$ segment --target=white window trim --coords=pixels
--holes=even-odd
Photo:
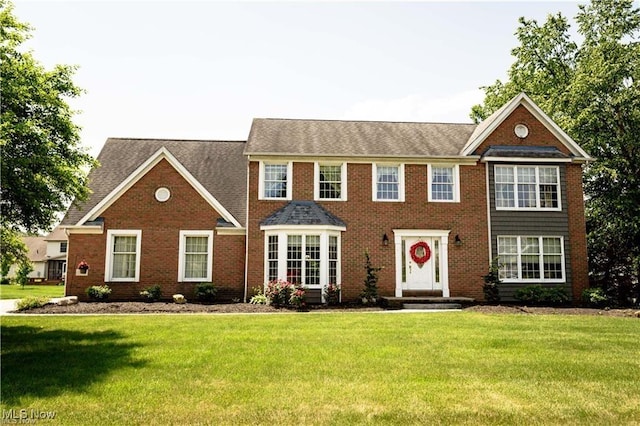
[[[498,256],[500,256],[499,238],[517,238],[517,260],[518,276],[522,278],[522,264],[521,259],[522,255],[521,248],[521,238],[538,238],[540,250],[539,256],[540,274],[540,278],[526,278],[508,279],[510,278],[501,279],[502,282],[509,283],[566,283],[565,251],[564,236],[550,235],[499,235],[496,239],[496,244]],[[546,279],[544,276],[544,256],[543,239],[546,238],[553,238],[560,239],[561,257],[561,265],[563,277],[562,279]]]
[[[292,176],[293,166],[291,161],[259,161],[259,174],[258,197],[259,200],[292,200]],[[287,165],[287,182],[286,197],[265,197],[265,165]]]
[[[105,272],[105,282],[139,282],[141,257],[141,240],[142,230],[107,230],[106,247]],[[135,276],[132,278],[114,278],[112,269],[113,259],[113,239],[118,236],[136,236],[136,259]]]
[[[372,200],[379,202],[405,202],[405,193],[404,170],[404,163],[372,163]],[[398,167],[398,199],[378,199],[377,194],[377,167]]]
[[[560,178],[560,170],[558,166],[536,165],[518,165],[496,164],[494,167],[494,203],[496,207],[496,210],[515,211],[562,211],[562,188]],[[536,207],[518,207],[518,194],[517,187],[518,183],[517,176],[517,169],[521,167],[534,167],[536,176],[535,190],[536,192]],[[499,167],[509,167],[514,169],[514,207],[497,207],[497,191],[496,170]],[[558,183],[556,184],[558,189],[558,207],[540,207],[540,180],[539,169],[542,168],[555,168]]]
[[[460,182],[459,165],[455,164],[427,164],[428,174],[428,201],[431,202],[454,203],[460,203]],[[453,200],[448,200],[432,199],[432,167],[443,168],[453,168]]]
[[[314,201],[347,201],[347,162],[314,162]],[[340,198],[320,198],[320,166],[341,166],[341,194]]]
[[[178,276],[178,282],[212,282],[213,247],[213,236],[214,234],[212,230],[181,230],[179,233],[179,253]],[[207,274],[205,278],[187,278],[184,276],[185,272],[185,256],[186,238],[188,237],[208,237],[207,244]]]
[[[329,236],[337,237],[337,251],[338,255],[336,271],[336,284],[341,285],[341,266],[342,262],[341,249],[341,233],[342,232],[322,227],[299,228],[293,229],[273,229],[265,231],[263,240],[264,248],[263,256],[264,258],[264,270],[263,272],[264,282],[267,283],[269,278],[268,237],[278,235],[278,279],[287,280],[287,252],[288,236],[299,235],[320,235],[320,262],[321,266],[320,275],[320,285],[310,285],[303,282],[302,285],[310,289],[322,289],[329,284]]]

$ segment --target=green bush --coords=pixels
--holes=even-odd
[[[217,291],[213,283],[198,283],[195,288],[195,295],[196,299],[202,302],[214,302]]]
[[[495,304],[500,302],[499,285],[501,281],[499,277],[499,271],[500,265],[497,257],[491,262],[488,274],[483,276],[484,281],[483,290],[484,295],[486,302]]]
[[[324,292],[325,302],[330,306],[339,305],[340,301],[340,295],[341,289],[340,285],[336,284],[330,284],[324,287]]]
[[[91,299],[99,301],[104,301],[108,298],[112,291],[106,284],[101,286],[91,286],[86,289],[86,293]]]
[[[560,287],[544,287],[540,285],[530,285],[517,290],[514,296],[520,302],[531,305],[562,305],[567,303],[570,299],[564,288]]]
[[[4,278],[0,279],[0,285],[9,285],[10,283],[10,279],[7,277],[2,277]]]
[[[138,293],[145,299],[151,301],[158,301],[161,297],[161,289],[159,285],[155,285],[144,289]]]
[[[20,311],[32,309],[41,307],[49,303],[49,299],[44,297],[30,296],[17,301],[16,310]]]
[[[605,293],[603,289],[598,287],[594,287],[585,289],[582,294],[582,299],[585,304],[591,307],[597,308],[602,307],[608,305],[609,300]]]

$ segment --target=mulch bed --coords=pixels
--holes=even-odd
[[[20,312],[28,314],[142,314],[165,313],[259,313],[294,312],[294,310],[280,309],[265,305],[254,305],[247,303],[209,304],[200,304],[192,303],[180,304],[165,302],[146,303],[142,302],[81,302],[75,305],[59,306],[50,303],[42,307]],[[560,308],[548,307],[533,307],[502,305],[473,305],[463,310],[488,314],[554,315],[593,315],[640,318],[640,310],[634,309],[600,309],[565,307]],[[310,306],[309,311],[322,312],[354,312],[383,311],[381,307],[368,307],[357,305],[341,305],[336,307],[318,306]]]

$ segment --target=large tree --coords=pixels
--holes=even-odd
[[[473,107],[471,117],[477,122],[485,118],[516,94],[524,91],[574,139],[596,159],[585,168],[585,186],[590,272],[592,284],[601,286],[621,303],[628,303],[630,297],[640,297],[638,283],[640,270],[640,11],[634,8],[632,0],[593,0],[589,5],[580,5],[576,19],[580,42],[572,41],[569,21],[562,14],[549,15],[542,25],[534,20],[520,19],[516,35],[520,44],[511,51],[515,59],[508,73],[508,82],[497,81],[485,88],[485,103]]]
[[[2,180],[0,206],[0,231],[3,253],[19,254],[21,249],[12,245],[16,232],[36,232],[50,229],[55,222],[57,214],[65,210],[73,200],[84,200],[88,194],[86,183],[86,171],[94,164],[94,160],[80,145],[79,127],[72,122],[74,113],[67,103],[69,99],[80,95],[81,90],[73,84],[72,78],[75,68],[71,66],[58,65],[48,70],[34,58],[33,53],[25,49],[23,44],[30,36],[31,28],[14,17],[12,4],[5,0],[0,0],[0,143],[1,155],[0,176]]]

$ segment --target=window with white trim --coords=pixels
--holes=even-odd
[[[529,209],[560,210],[560,189],[559,166],[513,166],[495,165],[495,201],[497,209]]]
[[[525,282],[529,281],[544,282],[565,282],[564,246],[562,237],[526,236],[498,236],[497,242],[500,271],[500,279],[510,282]]]
[[[296,232],[291,230],[266,231],[265,238],[265,277],[267,282],[278,279],[286,280],[292,283],[303,285],[307,287],[320,289],[329,284],[340,284],[340,231],[310,230]]]
[[[459,202],[460,196],[459,183],[459,166],[457,165],[448,166],[440,165],[430,165],[428,167],[428,176],[429,180],[428,193],[428,200],[436,202]]]
[[[373,201],[404,201],[404,164],[396,165],[374,163],[372,168],[373,184]]]
[[[141,237],[142,230],[107,230],[107,245],[105,267],[105,282],[135,282],[139,281],[140,269]]]
[[[183,282],[208,282],[212,281],[212,266],[213,244],[213,231],[204,230],[200,231],[180,231],[178,276],[178,281]]]
[[[333,200],[346,201],[346,173],[347,163],[335,164],[325,164],[316,162],[314,166],[315,175],[314,200]]]
[[[260,162],[259,171],[259,199],[291,199],[291,182],[292,166],[291,162],[274,163],[270,162]]]

